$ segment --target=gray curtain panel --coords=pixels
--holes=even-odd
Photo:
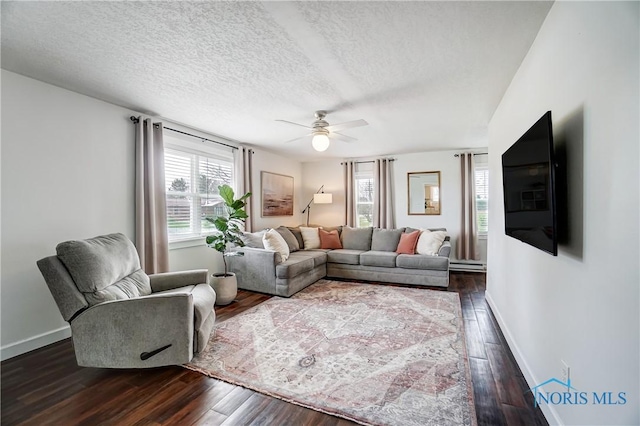
[[[166,201],[164,163],[163,131],[162,123],[152,123],[151,119],[142,120],[138,116],[138,121],[135,125],[136,175],[136,205],[135,216],[136,234],[135,243],[140,259],[142,269],[148,274],[166,272],[169,268]]]
[[[389,229],[395,228],[393,189],[392,175],[392,159],[376,159],[374,166],[374,190],[373,221],[374,227]]]
[[[460,234],[457,245],[456,254],[459,260],[479,260],[479,252],[477,248],[477,233],[474,170],[475,166],[473,153],[460,153],[461,167],[461,197],[462,195],[461,227]]]
[[[245,221],[245,232],[252,232],[254,227],[253,218],[252,200],[255,195],[252,186],[252,157],[254,152],[249,148],[241,146],[236,150],[234,152],[234,163],[237,178],[236,179],[236,187],[237,197],[241,196],[248,192],[254,194],[246,200],[246,205],[245,210],[249,216]]]
[[[355,173],[356,161],[343,161],[345,197],[345,225],[352,227],[354,227],[356,222],[355,203],[354,193],[355,189]]]

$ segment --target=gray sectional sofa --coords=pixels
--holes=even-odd
[[[449,259],[451,248],[449,237],[445,239],[436,256],[417,254],[397,254],[395,251],[402,233],[414,231],[412,228],[386,229],[338,227],[342,249],[304,249],[299,230],[281,227],[277,230],[286,236],[288,231],[295,236],[296,243],[290,237],[285,237],[291,251],[289,258],[283,262],[280,253],[261,248],[260,233],[246,235],[245,247],[237,247],[232,250],[243,252],[243,256],[233,256],[228,258],[229,268],[236,274],[239,288],[275,295],[288,297],[294,294],[324,277],[430,286],[447,287],[449,282]],[[430,231],[447,231],[443,227]]]

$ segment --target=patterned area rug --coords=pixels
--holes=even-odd
[[[306,407],[368,425],[476,425],[459,298],[457,293],[419,289],[321,280],[290,298],[275,297],[216,326],[216,332],[206,351],[193,359],[186,367],[210,376]]]

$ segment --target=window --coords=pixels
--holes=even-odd
[[[355,182],[355,197],[356,227],[360,228],[365,227],[369,227],[373,225],[373,207],[374,191],[373,168],[371,163],[360,163],[356,165]]]
[[[168,234],[170,242],[202,236],[215,227],[204,218],[227,214],[223,200],[219,195],[218,186],[224,184],[233,185],[233,162],[232,157],[219,156],[212,153],[194,151],[178,145],[170,145],[165,148],[165,170]]]
[[[476,156],[476,163],[474,172],[475,176],[476,208],[476,215],[478,235],[482,236],[486,236],[488,232],[489,184],[489,174],[488,165],[486,162],[486,156]],[[485,157],[482,159],[477,157]]]

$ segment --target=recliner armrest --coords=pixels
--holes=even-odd
[[[208,283],[208,269],[200,269],[196,270],[173,272],[161,273],[149,275],[152,293],[173,289],[190,285],[195,285],[204,283]]]
[[[170,365],[179,365],[190,361],[193,355],[194,317],[194,303],[192,294],[173,294],[153,295],[137,298],[111,301],[92,306],[81,313],[71,321],[72,333],[78,365],[85,366],[111,368],[146,368]],[[143,353],[151,353],[167,345],[172,345],[145,360],[140,359]]]

